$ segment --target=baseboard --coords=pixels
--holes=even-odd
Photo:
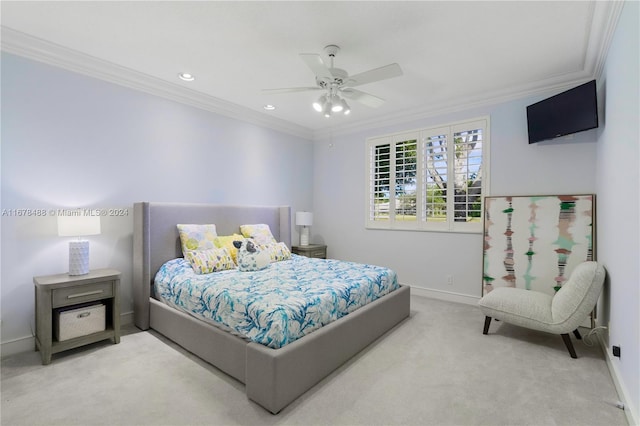
[[[121,326],[123,326],[133,324],[134,320],[134,313],[135,312],[131,311],[126,313],[121,313],[120,318],[121,322]]]
[[[640,418],[638,415],[638,408],[634,403],[628,392],[624,383],[621,379],[621,375],[617,366],[614,358],[606,343],[602,337],[598,334],[598,340],[605,355],[605,360],[620,400],[624,405],[624,411],[628,424],[633,426],[636,425],[640,425]]]
[[[4,358],[5,357],[21,353],[33,351],[35,350],[35,336],[26,336],[24,337],[5,342],[0,343],[0,357]],[[121,314],[121,326],[133,324],[134,312],[129,312]]]
[[[29,352],[35,350],[35,337],[31,336],[20,338],[5,342],[0,343],[0,356],[3,358],[20,353]]]
[[[472,296],[464,294],[440,290],[434,289],[429,289],[421,287],[410,286],[411,288],[411,294],[419,296],[460,303],[471,305],[476,305],[480,298],[479,296]]]

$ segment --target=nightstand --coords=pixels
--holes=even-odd
[[[116,345],[120,340],[120,305],[119,296],[120,272],[113,269],[91,270],[88,274],[75,276],[64,274],[34,277],[33,281],[35,285],[36,341],[36,349],[41,351],[42,364],[49,364],[53,354],[110,338]],[[93,302],[102,302],[105,306],[105,330],[60,341],[54,337],[54,318],[62,311],[76,307],[84,307]]]
[[[310,244],[305,246],[292,246],[292,253],[312,258],[317,258],[326,259],[327,255],[327,245]]]

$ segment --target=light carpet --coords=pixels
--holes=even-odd
[[[524,329],[504,323],[492,323],[489,335],[482,335],[483,317],[477,307],[412,296],[410,317],[349,361],[275,416],[247,399],[242,384],[152,331],[142,332],[130,326],[117,346],[107,341],[53,356],[53,364],[42,366],[37,351],[16,355],[2,359],[1,392],[1,425],[20,425],[435,425],[626,425],[625,413],[614,406],[618,398],[601,350],[597,343],[590,347],[573,339],[579,359],[571,359],[560,337]]]

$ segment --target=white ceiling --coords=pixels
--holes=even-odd
[[[187,2],[123,1],[101,2],[1,2],[2,46],[4,50],[208,109],[312,138],[329,130],[352,129],[368,124],[433,113],[484,102],[497,101],[551,89],[563,88],[598,76],[617,17],[616,4],[610,2],[558,1],[508,1],[316,2],[223,2],[213,1]],[[334,65],[354,74],[396,62],[403,68],[404,76],[358,87],[387,101],[382,107],[373,109],[351,102],[352,115],[325,118],[310,107],[320,92],[265,94],[260,89],[315,85],[314,76],[297,54],[320,53],[328,43],[341,46]],[[187,84],[176,77],[180,71],[194,74],[197,80]],[[278,107],[272,113],[261,109],[267,102]]]

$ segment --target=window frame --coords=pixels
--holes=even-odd
[[[365,229],[380,229],[472,233],[482,233],[482,219],[484,212],[484,197],[489,196],[490,170],[490,116],[482,116],[471,119],[379,136],[370,137],[366,139],[366,158]],[[455,145],[453,135],[458,132],[474,130],[482,128],[482,172],[480,206],[480,220],[472,222],[456,222],[454,216],[455,198],[453,194],[447,194],[446,201],[446,220],[441,222],[426,220],[426,176],[427,170],[425,153],[426,139],[431,136],[446,135],[447,145],[446,157],[447,171],[447,182],[454,183],[454,167]],[[396,220],[396,197],[395,193],[396,163],[395,147],[397,143],[407,142],[415,139],[417,143],[416,156],[416,219],[411,221],[403,220]],[[375,169],[374,163],[376,159],[375,148],[389,144],[389,208],[388,219],[377,219],[373,217],[375,180],[372,174]]]

